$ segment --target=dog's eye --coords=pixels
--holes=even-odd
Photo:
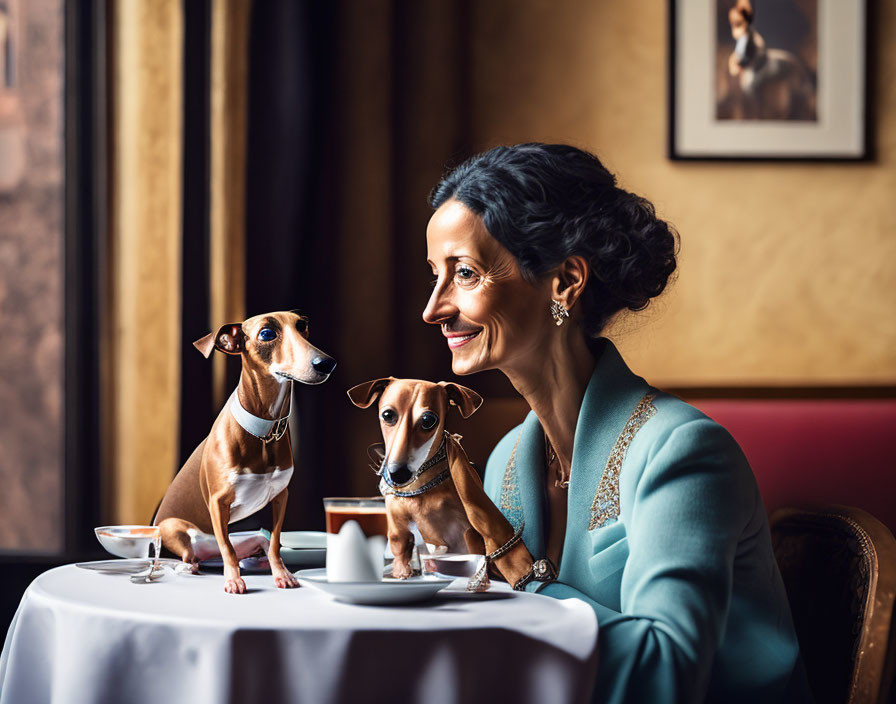
[[[300,318],[296,324],[296,328],[300,334],[306,335],[309,329],[308,320]]]
[[[430,411],[425,411],[420,418],[420,425],[423,430],[428,431],[434,428],[437,424],[439,419],[437,415]]]
[[[381,412],[381,417],[384,423],[388,425],[393,425],[397,422],[398,416],[394,410],[390,409],[386,409]]]
[[[267,342],[275,340],[277,336],[277,334],[273,329],[269,328],[264,328],[258,332],[258,338],[259,340]]]

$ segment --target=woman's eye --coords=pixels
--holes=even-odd
[[[386,409],[381,412],[381,417],[384,423],[388,425],[394,425],[398,418],[397,414],[394,410],[390,409]]]
[[[421,428],[426,431],[430,430],[434,428],[438,422],[438,416],[434,413],[429,411],[425,411],[421,416],[420,421]]]
[[[258,339],[262,341],[269,342],[275,340],[277,336],[277,334],[273,329],[269,328],[264,328],[258,332]]]
[[[455,271],[455,278],[459,283],[468,285],[474,283],[478,280],[478,276],[472,268],[467,266],[459,266]]]

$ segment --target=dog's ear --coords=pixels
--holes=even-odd
[[[483,403],[483,398],[473,390],[461,385],[451,382],[438,382],[446,391],[450,403],[457,406],[463,418],[466,418],[473,414]]]
[[[210,357],[215,348],[228,354],[240,354],[244,349],[244,345],[245,335],[242,330],[241,323],[232,323],[221,326],[217,332],[211,333],[196,341],[192,344],[207,358]]]
[[[741,13],[747,23],[752,23],[754,15],[754,12],[750,0],[737,0],[734,10]]]
[[[387,377],[365,382],[353,387],[347,391],[347,394],[354,405],[360,408],[367,408],[372,405],[388,384],[394,381],[394,377]]]

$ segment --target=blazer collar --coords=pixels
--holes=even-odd
[[[650,388],[644,380],[630,371],[613,343],[605,338],[599,338],[593,347],[597,360],[580,408],[574,439],[574,447],[569,490],[567,526],[561,568],[570,561],[565,559],[571,542],[570,538],[582,525],[587,526],[592,500],[608,458],[631,413]],[[530,412],[524,420],[516,450],[514,471],[520,494],[521,509],[526,520],[522,539],[535,557],[543,556],[545,551],[545,503],[544,432],[534,412]]]

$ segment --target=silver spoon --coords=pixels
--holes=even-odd
[[[140,572],[130,577],[131,582],[137,584],[142,584],[149,583],[164,576],[165,572],[164,568],[160,568],[161,534],[161,530],[156,527],[152,545],[154,549],[153,559],[150,563],[148,572]],[[158,576],[155,574],[158,569]]]
[[[164,566],[160,566],[158,558],[155,558],[150,564],[148,571],[144,571],[130,576],[129,578],[132,583],[139,584],[145,584],[162,579],[165,575],[166,568]]]
[[[157,580],[162,579],[165,575],[166,570],[165,566],[159,564],[159,551],[161,547],[161,535],[155,540],[155,554],[152,561],[149,564],[149,572],[138,572],[137,574],[131,575],[130,580],[135,584],[148,584]]]

